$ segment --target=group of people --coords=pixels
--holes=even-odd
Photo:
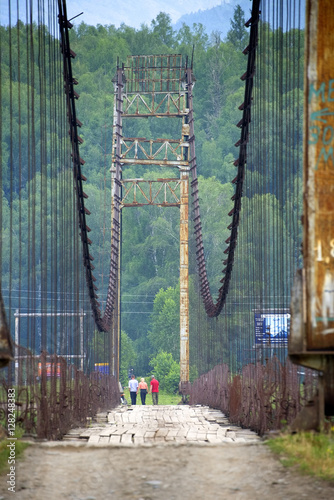
[[[140,389],[140,393],[142,405],[146,405],[146,396],[148,392],[152,395],[152,399],[153,405],[158,405],[159,382],[152,374],[151,378],[150,387],[148,390],[148,386],[143,377],[140,382],[137,381],[133,373],[129,382],[129,388],[131,400],[131,405],[136,405],[137,395]]]

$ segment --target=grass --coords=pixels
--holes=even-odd
[[[301,432],[297,434],[283,434],[276,438],[267,440],[267,443],[271,450],[280,456],[281,463],[287,467],[296,466],[300,472],[323,479],[334,482],[334,426],[330,433]]]
[[[181,396],[178,394],[170,394],[166,393],[163,391],[159,391],[158,402],[159,405],[177,405],[181,400]],[[131,400],[129,390],[126,386],[126,388],[124,388],[125,399],[126,398],[128,402],[128,404],[131,404]],[[152,405],[152,396],[151,394],[147,394],[146,399],[146,405]],[[140,393],[138,393],[137,398],[137,405],[141,405]]]
[[[8,444],[14,441],[9,438],[5,438],[0,441],[0,474],[7,473],[10,466],[9,461],[10,447],[9,449]],[[16,462],[19,457],[23,452],[29,445],[29,443],[19,440],[22,436],[24,431],[18,428],[14,436],[18,439],[15,440],[15,455],[10,457],[15,459],[15,463],[10,464],[16,467]]]

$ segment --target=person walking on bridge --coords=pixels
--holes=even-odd
[[[147,392],[148,392],[148,388],[147,383],[146,383],[144,378],[141,378],[141,380],[139,384],[140,393],[142,405],[145,405]]]
[[[150,393],[152,393],[152,399],[153,405],[158,405],[158,398],[159,388],[159,384],[158,380],[155,379],[154,375],[151,376],[150,389]]]
[[[135,378],[135,377],[134,373],[131,377],[131,378],[129,381],[129,388],[130,392],[131,402],[132,405],[136,405],[136,399],[138,391],[138,382]]]

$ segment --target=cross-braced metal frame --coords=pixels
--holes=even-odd
[[[120,210],[125,207],[137,207],[146,205],[180,208],[180,392],[184,395],[188,393],[189,377],[189,316],[188,251],[189,230],[188,226],[189,216],[189,179],[190,161],[188,88],[186,78],[187,64],[182,64],[182,55],[156,55],[152,56],[129,56],[126,64],[118,67],[114,83],[115,92],[113,134],[113,149],[111,173],[112,179],[112,244],[117,261],[112,259],[113,273],[116,278],[115,302],[112,333],[112,345],[119,345],[120,329],[119,307],[120,303],[120,269],[118,256],[120,247]],[[123,138],[123,119],[148,118],[153,117],[181,118],[181,137],[165,139],[139,138]],[[178,169],[179,177],[147,180],[139,178],[124,180],[122,166],[129,165],[158,166]],[[113,355],[111,361],[113,371],[117,372],[117,361]]]

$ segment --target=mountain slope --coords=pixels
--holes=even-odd
[[[207,33],[209,36],[213,31],[217,31],[221,33],[221,38],[225,37],[230,28],[230,21],[233,17],[235,7],[239,4],[244,11],[246,20],[250,17],[250,12],[252,4],[251,0],[231,0],[230,4],[224,1],[219,5],[210,9],[204,10],[205,11],[200,10],[194,13],[187,14],[180,17],[173,27],[175,29],[180,29],[183,23],[191,27],[195,23],[202,23]]]

